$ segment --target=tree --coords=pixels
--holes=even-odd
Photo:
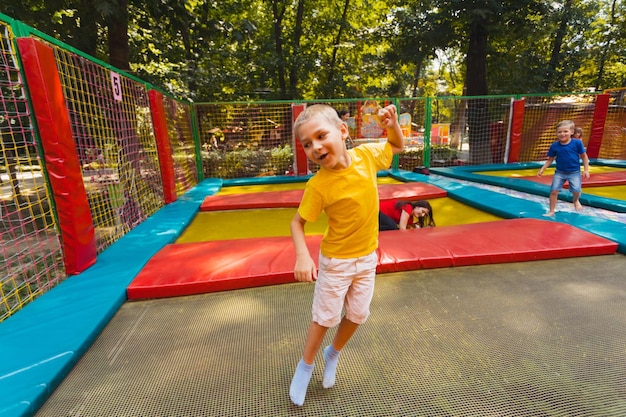
[[[137,0],[21,0],[0,0],[0,8],[3,12],[104,61],[125,70],[180,97],[196,100],[235,100],[255,98],[331,98],[393,95],[397,96],[435,94],[445,91],[455,92],[453,76],[462,76],[466,94],[521,93],[608,87],[625,84],[626,72],[622,57],[626,47],[624,2],[581,0],[518,0],[496,1],[434,0],[377,2],[369,0],[235,0],[227,2],[208,2],[200,0],[146,2]],[[431,65],[437,55],[451,57],[443,71]],[[448,86],[440,86],[442,80],[448,81]]]
[[[112,58],[117,68],[124,69],[129,68],[128,57],[128,25],[127,0],[74,0],[70,1],[56,0],[45,1],[29,0],[14,1],[10,0],[0,0],[0,9],[9,16],[20,21],[62,41],[84,53],[108,62]],[[104,28],[108,28],[108,49],[101,36]]]
[[[571,21],[572,7],[572,0],[565,0],[565,3],[560,14],[558,25],[553,42],[550,58],[542,85],[544,91],[549,91],[551,85],[553,84],[559,62],[561,58],[561,51],[566,33]]]
[[[107,16],[108,37],[109,63],[115,67],[127,71],[130,69],[129,56],[129,39],[128,32],[129,28],[128,19],[128,0],[117,0],[117,6]]]
[[[420,91],[419,86],[423,76],[423,70],[437,55],[437,50],[444,50],[457,46],[455,35],[451,25],[438,14],[434,4],[430,2],[423,2],[417,3],[408,1],[398,5],[394,13],[394,20],[387,26],[385,36],[389,39],[391,44],[386,57],[390,62],[398,62],[408,66],[405,70],[408,74],[407,82],[410,87],[410,96],[415,97],[422,95],[431,95]]]
[[[283,24],[285,17],[285,12],[290,8],[286,1],[278,0],[270,0],[273,18],[273,35],[276,57],[276,70],[280,91],[282,98],[287,98],[286,67],[286,61],[285,54],[283,50],[284,39],[283,38]]]

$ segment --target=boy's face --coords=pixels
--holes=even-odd
[[[347,155],[347,151],[344,140],[348,137],[349,132],[347,127],[344,122],[339,126],[332,123],[322,115],[318,114],[300,126],[298,130],[298,137],[309,160],[319,165],[328,169],[344,169],[350,164]]]
[[[557,129],[557,137],[559,141],[563,143],[569,141],[573,134],[573,129],[567,126],[562,126]]]

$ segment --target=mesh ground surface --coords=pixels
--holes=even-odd
[[[298,408],[290,403],[287,390],[309,325],[313,285],[300,283],[186,297],[126,303],[36,416],[320,416],[626,416],[626,256],[615,255],[583,258],[425,270],[379,275],[370,318],[345,348],[339,362],[337,385],[328,391],[321,386],[323,359],[320,351],[304,407]],[[335,329],[327,333],[327,344]]]

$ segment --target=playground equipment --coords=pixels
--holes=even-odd
[[[31,415],[80,356],[127,297],[126,288],[152,256],[169,243],[196,212],[201,200],[220,189],[225,181],[251,177],[268,178],[276,183],[307,178],[311,169],[290,132],[291,123],[304,106],[321,101],[253,103],[193,103],[175,98],[158,88],[73,49],[40,32],[0,14],[3,51],[0,126],[2,130],[2,198],[0,202],[2,251],[0,266],[0,336],[5,362],[0,366],[1,415]],[[395,161],[395,168],[411,171],[415,165],[471,166],[486,163],[521,163],[541,159],[554,137],[554,122],[565,117],[573,120],[588,132],[584,138],[591,158],[626,160],[625,116],[622,90],[596,94],[520,95],[481,97],[394,98],[322,101],[339,108],[349,107],[358,115],[366,102],[394,103],[409,122],[403,124],[410,150]],[[69,343],[64,353],[26,352],[30,347],[43,345],[39,339],[47,326],[58,331],[53,340]],[[380,140],[375,131],[367,131],[356,116],[354,141]],[[89,312],[98,317],[95,324],[78,320]],[[470,115],[467,110],[480,102],[483,113]],[[74,320],[70,336],[62,331],[70,328],[65,320]],[[30,326],[32,318],[42,326]]]

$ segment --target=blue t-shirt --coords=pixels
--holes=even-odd
[[[586,152],[583,142],[581,140],[572,138],[569,143],[564,145],[559,141],[553,142],[548,151],[548,156],[551,157],[556,158],[556,170],[564,173],[580,172],[580,155]]]

